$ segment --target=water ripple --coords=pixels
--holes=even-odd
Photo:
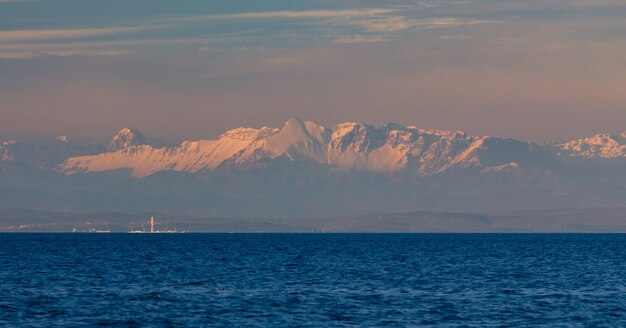
[[[513,326],[626,326],[626,235],[483,235],[257,234],[130,235],[118,234],[42,234],[22,235],[0,234],[0,326],[109,326],[132,327],[242,326],[251,327],[283,326],[322,327],[373,326],[396,327],[432,325],[455,327]]]

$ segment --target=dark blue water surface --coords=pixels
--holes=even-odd
[[[576,235],[332,234],[0,234],[0,326],[211,326],[414,326],[429,325],[452,326],[626,326],[626,235]]]

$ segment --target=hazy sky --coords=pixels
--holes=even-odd
[[[462,130],[472,133],[510,136],[535,141],[581,137],[601,132],[626,131],[626,0],[492,0],[373,1],[185,0],[0,0],[0,139],[21,139],[64,134],[77,139],[104,141],[123,126],[131,126],[151,135],[171,140],[214,137],[227,129],[239,126],[279,126],[291,116],[331,125],[345,120],[381,124],[389,121],[426,128]]]

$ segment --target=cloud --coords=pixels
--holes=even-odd
[[[383,16],[379,17],[375,17],[367,20],[360,20],[349,24],[353,24],[358,26],[369,32],[396,32],[406,30],[412,26],[413,22],[405,17],[399,16]]]
[[[37,55],[36,54],[31,52],[5,52],[7,53],[0,52],[0,59],[28,59],[33,58]]]
[[[8,3],[23,2],[34,2],[39,0],[0,0],[0,4]]]
[[[409,21],[404,17],[397,14],[405,8],[394,7],[396,8],[369,8],[342,10],[319,10],[297,11],[246,12],[242,13],[228,14],[210,15],[187,17],[178,19],[179,22],[194,21],[229,20],[258,20],[262,19],[317,20],[324,23],[329,23],[337,25],[354,26],[365,28],[372,31],[377,31],[390,32],[404,30],[410,26]]]
[[[257,19],[280,18],[296,19],[297,18],[321,18],[344,17],[359,17],[380,15],[393,13],[396,9],[380,8],[367,8],[363,9],[337,10],[321,10],[299,11],[284,11],[262,12],[252,12],[231,14],[211,15],[195,17],[201,19]]]
[[[132,51],[115,50],[97,51],[84,51],[66,50],[64,51],[45,51],[35,52],[31,51],[19,52],[0,52],[0,59],[30,59],[40,57],[50,56],[59,57],[82,56],[88,56],[92,57],[97,56],[118,56],[132,54]]]
[[[325,22],[361,28],[367,32],[379,32],[383,33],[392,32],[397,32],[407,30],[415,30],[427,28],[441,28],[468,25],[494,23],[498,21],[490,20],[479,20],[465,19],[454,17],[448,17],[433,19],[413,18],[400,14],[407,10],[423,7],[423,3],[416,6],[409,6],[389,8],[371,8],[347,10],[328,10],[294,11],[256,12],[241,13],[235,14],[213,15],[197,17],[193,19],[274,19],[278,18],[289,19],[321,19]]]
[[[494,23],[488,20],[474,20],[450,17],[433,19],[408,17],[413,11],[424,9],[423,3],[411,6],[394,6],[387,8],[369,8],[334,10],[274,11],[188,16],[176,16],[166,17],[158,21],[148,20],[129,22],[126,26],[85,28],[34,29],[0,31],[0,52],[4,51],[3,58],[30,58],[48,55],[53,52],[66,51],[84,53],[88,51],[115,51],[121,48],[125,50],[139,51],[161,47],[197,50],[201,52],[241,48],[272,48],[290,47],[303,44],[320,44],[328,42],[337,44],[358,43],[374,43],[389,39],[393,34],[414,32],[427,29],[444,28],[474,24]],[[216,34],[214,23],[220,24],[227,20],[254,20],[252,29],[250,24],[242,24],[243,29]],[[184,31],[191,34],[181,38],[163,37],[164,34],[154,34],[155,30],[174,31]],[[280,24],[280,32],[272,24],[277,20],[291,20],[286,24]],[[108,36],[107,40],[94,40],[93,37]]]
[[[190,21],[235,20],[269,20],[282,19],[294,21],[290,28],[297,28],[298,24],[303,24],[308,32],[316,31],[320,32],[309,36],[314,39],[318,36],[323,36],[320,40],[332,40],[332,43],[352,43],[379,42],[387,38],[391,34],[403,32],[414,32],[428,29],[447,28],[469,25],[496,23],[500,21],[481,19],[466,19],[458,17],[428,18],[421,18],[411,17],[416,11],[439,6],[439,2],[426,3],[421,2],[416,5],[398,6],[387,8],[367,8],[344,10],[277,11],[263,12],[248,12],[232,14],[207,15],[181,18],[177,23],[179,24]],[[298,39],[302,38],[300,33]]]
[[[142,52],[147,48],[173,47],[203,45],[217,40],[214,38],[180,38],[178,39],[133,39],[102,41],[76,41],[45,43],[32,42],[24,43],[8,43],[0,44],[0,59],[26,59],[50,56],[58,57],[63,56],[118,56]],[[199,51],[208,51],[208,47],[201,47],[206,49]]]
[[[95,28],[73,29],[52,29],[30,30],[22,30],[0,31],[0,42],[32,41],[35,40],[47,40],[64,39],[85,37],[109,35],[121,34],[135,32],[139,30],[145,29],[145,27],[119,27],[117,28]]]
[[[389,16],[376,19],[355,22],[367,32],[395,32],[407,30],[416,31],[428,29],[442,28],[446,28],[479,24],[484,24],[497,23],[500,21],[490,20],[475,20],[458,18],[452,17],[432,19],[415,19],[399,16]]]
[[[334,40],[333,43],[340,44],[350,44],[367,43],[371,43],[382,42],[387,40],[386,38],[382,36],[370,35],[350,35],[352,36],[348,36],[340,37]]]

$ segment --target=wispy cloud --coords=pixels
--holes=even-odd
[[[128,27],[102,28],[63,29],[44,29],[18,30],[0,31],[0,42],[14,42],[27,41],[50,40],[66,39],[97,36],[116,35],[130,33],[156,27],[154,26],[132,26]]]
[[[0,4],[8,3],[21,2],[34,2],[39,0],[0,0]]]
[[[472,20],[457,18],[423,18],[411,17],[417,11],[433,7],[435,2],[421,2],[415,5],[348,9],[321,10],[244,12],[238,13],[164,17],[155,22],[153,18],[128,22],[124,25],[109,27],[98,27],[10,30],[0,31],[0,51],[4,52],[4,58],[15,57],[39,57],[64,51],[82,53],[119,50],[138,51],[156,47],[185,48],[184,44],[193,45],[199,44],[193,49],[205,48],[200,52],[238,48],[253,48],[270,43],[273,47],[289,47],[293,45],[331,43],[337,44],[381,42],[405,33],[437,28],[445,28],[472,24],[493,23],[486,20]],[[219,29],[227,20],[229,28],[238,26],[231,21],[246,21],[240,28],[220,33],[213,32]],[[183,37],[173,37],[178,33],[188,33]],[[286,20],[285,24],[277,24],[277,20]],[[280,30],[276,32],[276,26],[280,26]]]
[[[290,19],[303,18],[322,18],[345,17],[365,17],[392,13],[396,9],[382,8],[365,8],[363,9],[337,10],[321,10],[299,11],[283,11],[261,12],[253,12],[230,14],[196,16],[197,19],[256,19],[279,18],[286,18]]]
[[[37,52],[33,51],[15,52],[0,52],[0,59],[31,59],[33,58],[50,56],[57,57],[84,56],[94,57],[95,56],[117,56],[126,55],[135,53],[131,51],[119,50],[91,51],[83,51],[67,50],[65,51],[43,51]]]
[[[221,41],[219,37],[204,37],[200,38],[155,38],[114,40],[106,41],[71,41],[48,43],[29,42],[23,43],[0,43],[0,58],[8,59],[10,58],[23,59],[47,56],[58,56],[65,53],[71,53],[75,55],[79,55],[94,56],[99,54],[104,55],[121,55],[141,52],[148,49],[167,47],[188,47],[201,46],[206,49],[201,51],[209,51],[207,44]]]
[[[340,44],[350,44],[367,43],[371,43],[382,42],[387,40],[386,38],[382,36],[372,35],[349,35],[351,36],[347,36],[336,38],[338,39],[333,40],[333,43]]]
[[[419,18],[408,16],[407,11],[424,9],[426,3],[422,2],[416,5],[408,6],[397,6],[389,8],[368,8],[344,10],[323,10],[256,12],[197,16],[181,18],[178,23],[186,21],[241,20],[267,20],[280,19],[293,20],[297,26],[299,20],[306,20],[306,25],[309,29],[313,29],[317,26],[325,30],[333,29],[335,33],[343,34],[345,28],[357,29],[367,34],[386,34],[407,31],[416,31],[428,29],[445,28],[468,25],[494,23],[498,21],[490,20],[464,19],[455,17],[433,18]],[[384,37],[372,37],[367,40],[379,40]],[[344,37],[348,41],[354,31]],[[435,4],[429,3],[428,8],[435,7]],[[366,40],[362,36],[355,40]]]
[[[478,20],[464,19],[452,17],[432,19],[425,19],[409,18],[401,16],[388,16],[369,20],[364,20],[355,22],[352,24],[356,24],[368,32],[396,32],[409,30],[412,31],[416,31],[428,29],[455,27],[469,25],[493,23],[497,23],[499,21],[489,20]]]

